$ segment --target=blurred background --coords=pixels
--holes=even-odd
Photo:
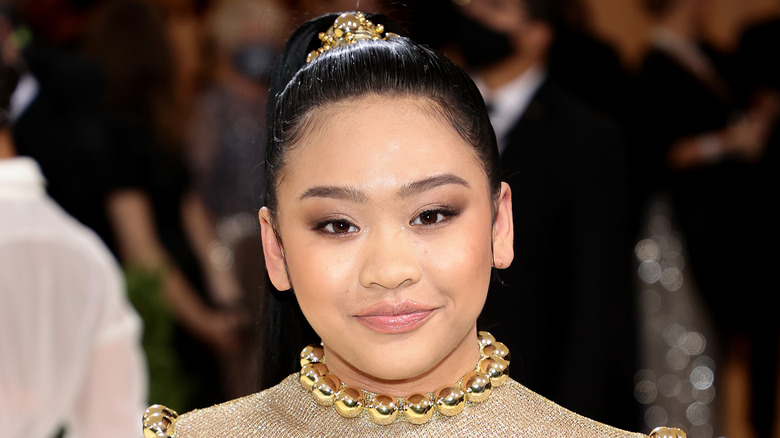
[[[605,214],[592,234],[569,213],[560,213],[573,222],[546,241],[551,249],[572,259],[609,261],[604,272],[617,281],[614,295],[576,297],[599,307],[595,313],[549,317],[553,323],[613,321],[606,330],[624,335],[618,340],[590,338],[593,347],[558,361],[555,368],[585,381],[589,353],[627,387],[598,390],[567,383],[568,391],[599,402],[581,407],[565,391],[534,383],[533,359],[553,354],[523,347],[520,338],[509,343],[517,363],[515,379],[578,413],[628,429],[647,431],[658,425],[682,426],[692,438],[780,436],[778,393],[778,322],[770,302],[777,291],[778,233],[771,212],[777,184],[777,123],[780,104],[780,3],[776,0],[171,0],[0,0],[3,87],[15,90],[7,113],[17,153],[37,159],[48,182],[48,193],[73,216],[97,232],[124,267],[129,296],[145,323],[144,345],[150,372],[150,403],[163,403],[183,412],[254,392],[272,385],[293,368],[287,361],[260,353],[282,335],[268,331],[266,317],[274,292],[265,277],[256,219],[262,200],[267,79],[276,55],[296,25],[323,12],[359,9],[391,16],[416,39],[441,50],[472,73],[487,97],[501,99],[502,86],[491,78],[519,78],[529,71],[555,83],[578,110],[549,118],[553,131],[567,131],[571,123],[593,127],[582,134],[600,144],[584,144],[566,170],[548,170],[555,179],[520,181],[531,192],[564,179],[590,190],[584,210]],[[465,17],[500,36],[514,35],[506,52],[481,61],[470,56],[469,45],[486,52],[501,45],[463,28]],[[569,341],[551,333],[538,344],[562,351]],[[597,176],[610,188],[609,195],[587,182]],[[572,188],[556,205],[541,208],[556,209],[575,197]],[[615,149],[602,158],[599,145],[614,141]],[[518,266],[530,248],[517,243]],[[585,249],[566,246],[577,240],[590,241]],[[615,255],[603,256],[598,250],[614,245]],[[520,5],[523,16],[506,15],[513,6]],[[523,118],[544,107],[530,105]],[[488,14],[503,11],[507,23]]]

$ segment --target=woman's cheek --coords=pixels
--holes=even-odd
[[[467,272],[472,273],[475,269],[479,270],[482,265],[489,266],[489,259],[490,247],[485,245],[485,236],[474,232],[474,229],[465,230],[459,227],[450,233],[443,233],[427,243],[424,250],[426,263],[439,272],[447,272],[455,277],[466,276]],[[485,258],[484,263],[475,262],[476,258]],[[473,276],[469,273],[468,278]]]
[[[297,261],[297,268],[295,273],[290,272],[294,279],[299,277],[298,288],[305,287],[307,291],[298,291],[305,293],[312,292],[318,296],[330,295],[344,290],[350,286],[349,281],[355,262],[355,257],[348,248],[328,248],[316,247],[303,251],[307,255]],[[317,284],[309,284],[313,281]]]

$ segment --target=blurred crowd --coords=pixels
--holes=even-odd
[[[780,247],[771,212],[772,187],[777,187],[780,102],[780,13],[745,25],[736,48],[727,52],[710,45],[702,34],[705,0],[642,0],[642,6],[652,24],[641,64],[628,67],[617,50],[595,35],[586,2],[571,0],[351,0],[0,0],[0,31],[3,104],[0,119],[15,155],[34,158],[45,177],[47,193],[68,213],[95,232],[123,268],[128,297],[143,320],[150,400],[185,411],[265,389],[296,369],[263,352],[285,337],[268,331],[265,318],[275,291],[267,284],[258,234],[257,211],[262,204],[267,78],[277,53],[295,25],[324,12],[359,9],[388,15],[404,26],[412,37],[446,53],[470,73],[484,95],[497,136],[504,176],[513,190],[516,260],[492,287],[480,324],[506,342],[514,356],[512,378],[570,409],[600,421],[635,430],[646,430],[633,377],[640,367],[638,295],[633,245],[641,238],[648,212],[661,201],[671,206],[671,220],[682,235],[696,289],[716,331],[719,412],[695,436],[780,437],[778,323],[769,304]],[[16,292],[0,288],[0,306]]]

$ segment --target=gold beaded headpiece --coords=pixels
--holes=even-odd
[[[315,59],[321,54],[335,47],[343,46],[364,40],[385,40],[399,35],[390,32],[386,33],[383,24],[376,25],[366,18],[364,12],[357,12],[355,13],[344,13],[338,16],[333,25],[325,32],[319,33],[319,38],[322,43],[320,48],[309,53],[306,62],[308,63]]]

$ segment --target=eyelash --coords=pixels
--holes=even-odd
[[[426,227],[435,226],[448,221],[459,214],[457,212],[451,209],[443,208],[439,208],[437,209],[432,209],[426,210],[422,212],[414,218],[414,220],[409,224],[413,226],[417,225]],[[436,215],[436,222],[429,224],[424,224],[419,220],[425,215]]]
[[[359,228],[350,222],[346,220],[342,219],[329,219],[319,223],[315,226],[315,230],[319,231],[326,234],[337,235],[345,235],[351,233],[358,232]],[[349,227],[347,231],[343,232],[337,232],[335,229],[335,225],[345,225]],[[351,229],[354,228],[354,231]]]
[[[460,213],[450,209],[443,208],[426,210],[417,215],[410,223],[411,226],[415,226],[432,227],[448,221]],[[314,229],[323,233],[332,235],[341,236],[353,233],[360,232],[359,228],[347,220],[341,219],[330,219],[321,222],[316,225]],[[425,215],[435,215],[435,222],[428,224],[423,224],[421,218]],[[347,231],[335,231],[335,225],[348,227]]]

